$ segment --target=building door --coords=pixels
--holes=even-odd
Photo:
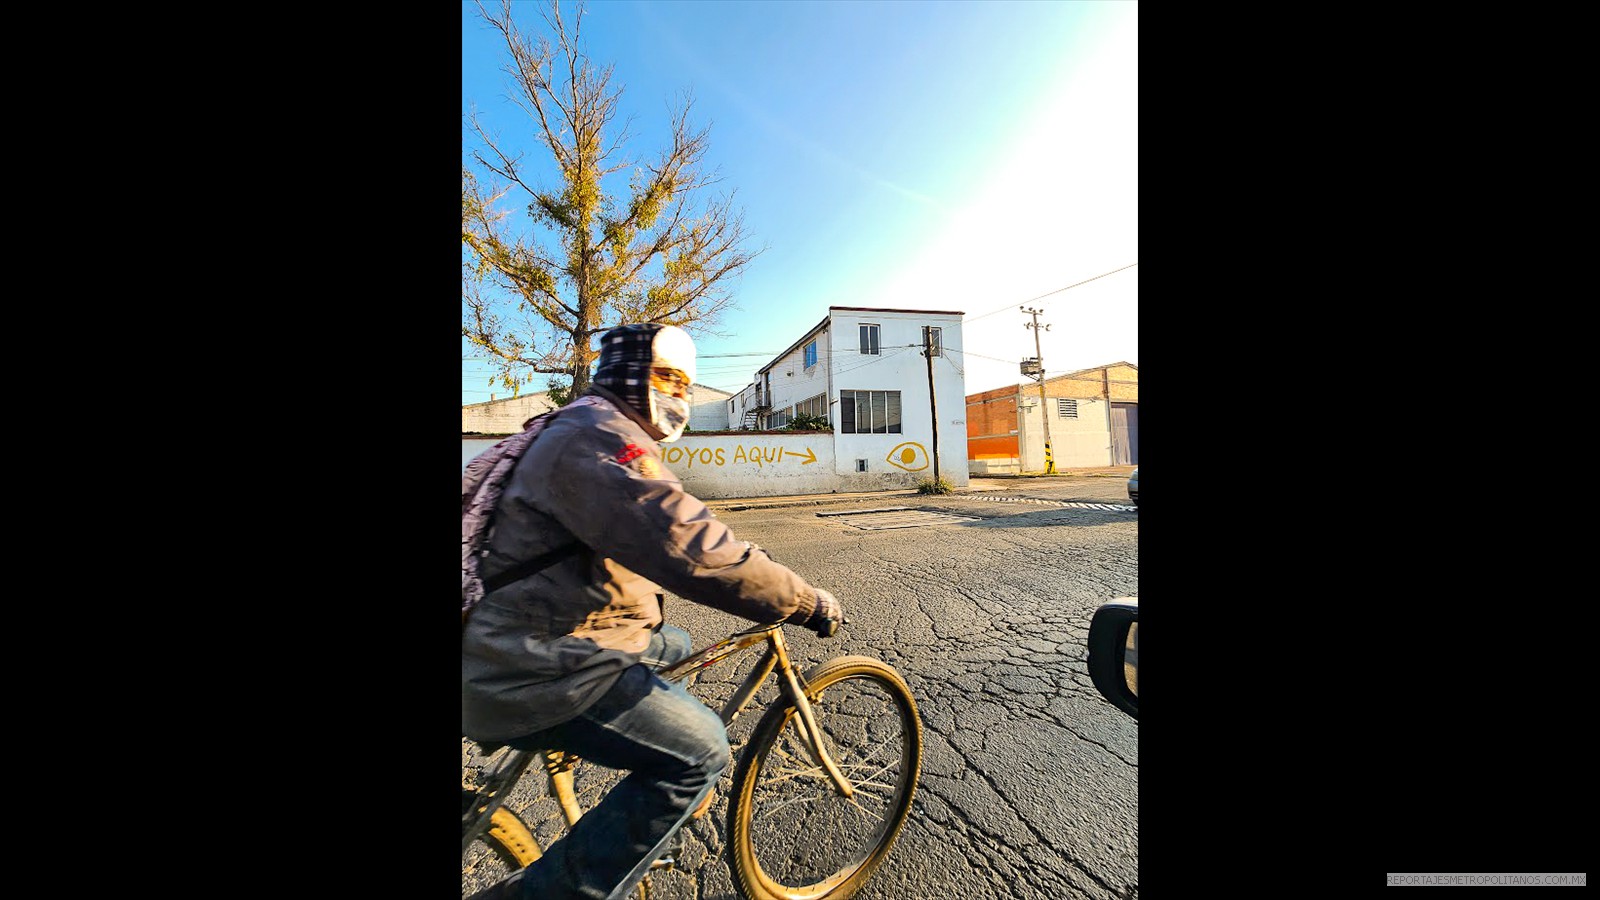
[[[1112,446],[1112,465],[1138,465],[1138,405],[1130,403],[1112,403],[1111,408]]]

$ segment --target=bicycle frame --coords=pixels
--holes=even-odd
[[[778,686],[796,710],[802,738],[813,759],[826,773],[841,797],[852,798],[855,790],[819,739],[820,732],[802,678],[792,665],[780,622],[736,633],[658,671],[659,676],[672,683],[681,683],[703,670],[759,645],[765,645],[765,652],[719,713],[725,727],[732,723],[775,670],[781,671]],[[584,812],[576,805],[572,773],[573,759],[563,751],[515,751],[503,761],[499,771],[516,773],[509,783],[514,783],[535,755],[539,756],[550,781],[551,793],[557,798],[569,826],[575,824]],[[463,850],[487,827],[490,815],[505,800],[502,792],[495,796],[472,831],[463,836]]]
[[[803,684],[789,657],[781,622],[742,631],[707,647],[657,673],[664,679],[675,683],[683,681],[702,670],[760,644],[766,644],[765,653],[721,710],[720,716],[726,728],[738,716],[775,669],[782,672],[778,685],[794,707],[799,720],[801,734],[813,758],[828,775],[841,796],[853,797],[854,789],[820,741],[814,713]]]

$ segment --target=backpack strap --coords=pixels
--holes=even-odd
[[[518,564],[496,576],[483,581],[485,595],[502,587],[529,576],[571,555],[585,546],[580,542],[547,552],[536,557]]]

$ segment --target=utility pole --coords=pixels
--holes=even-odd
[[[935,488],[940,484],[939,450],[937,416],[934,383],[934,377],[931,348],[931,327],[924,325],[923,330],[924,343],[923,354],[927,360],[928,379],[930,394],[930,413],[932,424],[932,458]]]
[[[1024,323],[1024,328],[1032,328],[1035,334],[1037,374],[1033,376],[1038,382],[1041,412],[1044,423],[1045,474],[1055,474],[1056,470],[1054,466],[1049,423],[1050,416],[1046,403],[1045,388],[1044,384],[1045,378],[1039,335],[1040,326],[1036,320],[1041,310],[1019,307],[1025,313],[1032,314],[1033,323]],[[1042,328],[1047,331],[1050,326],[1046,324]]]

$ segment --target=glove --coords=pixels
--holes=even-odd
[[[842,606],[834,595],[827,591],[819,588],[814,588],[815,596],[815,604],[812,613],[802,622],[798,623],[825,638],[832,637],[837,631],[839,624],[846,620]]]

